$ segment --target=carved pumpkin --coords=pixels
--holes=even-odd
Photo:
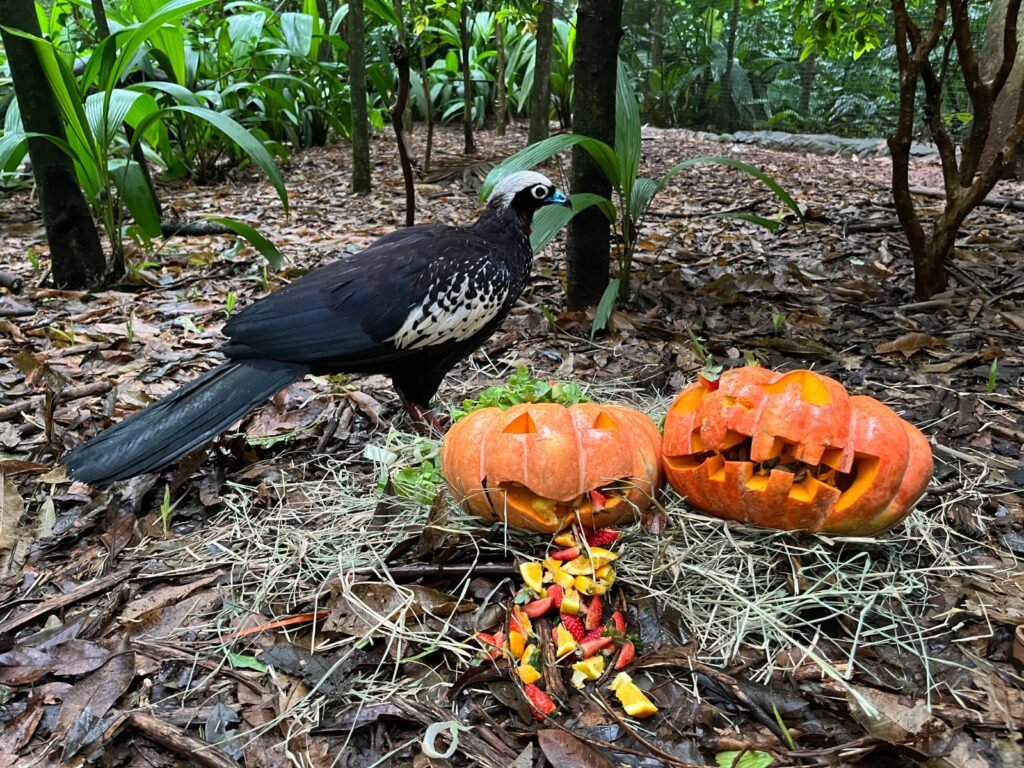
[[[569,406],[547,403],[520,404],[505,410],[492,407],[474,411],[450,428],[442,444],[441,469],[455,496],[473,513],[487,520],[506,521],[509,526],[543,532],[555,532],[571,525],[578,517],[586,527],[599,528],[622,522],[648,506],[661,483],[660,452],[661,438],[656,424],[644,414],[622,406],[581,403]]]
[[[932,454],[925,435],[874,398],[849,395],[838,381],[803,369],[784,374],[750,366],[728,371],[715,383],[702,380],[684,390],[673,403],[664,421],[663,462],[670,485],[694,506],[714,516],[780,529],[803,529],[841,535],[874,535],[899,521],[923,493],[932,474]]]

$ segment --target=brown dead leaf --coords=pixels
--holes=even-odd
[[[28,647],[16,648],[0,655],[0,683],[13,686],[31,683],[49,674],[65,676],[82,675],[93,671],[105,663],[110,656],[110,652],[101,645],[85,640],[70,640],[51,649],[44,650]]]
[[[543,729],[537,733],[539,745],[549,763],[560,768],[614,768],[614,764],[606,757],[578,738],[565,731],[557,729]]]
[[[0,562],[6,562],[11,551],[19,539],[18,530],[24,510],[24,501],[15,485],[5,472],[0,471]]]
[[[75,755],[85,746],[95,741],[107,726],[103,721],[111,709],[129,687],[136,673],[135,655],[126,642],[115,649],[110,659],[102,666],[77,683],[64,699],[53,732],[59,741],[64,743],[61,759],[65,761]]]
[[[398,621],[428,614],[446,616],[463,609],[457,598],[437,590],[415,585],[400,586],[384,583],[360,583],[352,585],[347,593],[339,594],[334,601],[330,615],[324,623],[323,629],[355,636],[363,636],[380,631],[382,620]],[[476,606],[472,603],[466,603],[465,610],[472,611]]]
[[[204,587],[216,580],[220,575],[220,571],[186,584],[168,586],[155,589],[128,603],[122,613],[122,619],[129,621],[136,621],[149,612],[177,603],[200,588]]]
[[[946,339],[919,332],[909,332],[892,341],[878,345],[875,349],[875,354],[885,354],[899,352],[909,358],[913,353],[922,349],[929,349],[946,345]]]

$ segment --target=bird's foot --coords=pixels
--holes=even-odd
[[[446,433],[448,418],[443,416],[439,417],[432,409],[420,407],[414,403],[402,399],[405,409],[412,419],[417,431],[428,436],[440,436]]]

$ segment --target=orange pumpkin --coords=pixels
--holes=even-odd
[[[506,521],[509,526],[542,532],[555,532],[571,525],[578,517],[586,527],[601,528],[626,520],[647,507],[661,483],[660,452],[661,438],[656,424],[644,414],[622,406],[581,403],[570,406],[548,403],[520,404],[505,410],[493,407],[474,411],[450,428],[442,444],[441,469],[450,487],[470,512],[490,521]]]
[[[712,515],[768,527],[846,535],[872,535],[898,522],[922,495],[930,479],[933,465],[929,442],[919,430],[872,397],[849,395],[840,382],[805,369],[782,374],[749,366],[728,371],[716,382],[701,381],[685,389],[673,402],[664,424],[663,461],[669,484],[692,505]]]

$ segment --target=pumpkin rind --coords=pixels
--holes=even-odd
[[[455,496],[473,513],[487,520],[504,520],[512,527],[552,533],[568,526],[576,519],[575,508],[583,524],[597,529],[624,521],[648,506],[661,483],[660,435],[654,422],[644,414],[624,406],[582,403],[567,407],[557,404],[520,404],[509,409],[485,408],[472,412],[450,428],[443,441],[441,453],[442,471]],[[605,509],[593,511],[587,493],[621,483],[622,493],[609,498]]]
[[[715,516],[768,527],[846,535],[873,535],[898,522],[922,495],[932,474],[932,459],[929,444],[922,433],[874,398],[849,395],[837,380],[806,370],[779,374],[760,368],[741,368],[726,372],[716,383],[703,380],[685,389],[674,401],[665,420],[663,459],[668,482],[695,507]]]

